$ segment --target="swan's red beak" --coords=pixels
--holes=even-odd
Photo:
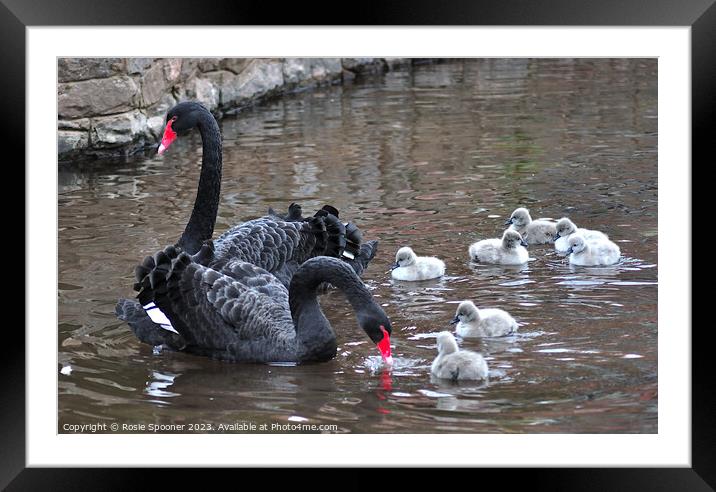
[[[158,149],[158,154],[162,155],[171,144],[176,138],[177,134],[172,128],[173,120],[169,120],[166,125],[162,140]]]
[[[385,362],[392,365],[393,361],[391,354],[390,337],[384,326],[381,325],[380,328],[384,336],[382,340],[376,344],[380,352],[382,357]]]

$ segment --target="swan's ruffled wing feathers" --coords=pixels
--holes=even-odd
[[[244,223],[231,229],[215,240],[215,257],[209,266],[227,275],[232,275],[227,265],[236,261],[247,262],[264,269],[278,278],[287,287],[291,277],[299,265],[307,259],[326,253],[327,234],[324,219],[312,218],[303,222],[286,222],[266,217]]]
[[[283,221],[303,221],[302,212],[302,207],[296,203],[292,203],[288,208],[288,214],[282,214],[276,211],[270,206],[268,210],[268,215]]]
[[[270,339],[287,332],[295,332],[288,308],[288,294],[285,288],[277,282],[266,281],[270,275],[264,272],[255,277],[250,274],[251,270],[261,270],[252,265],[244,263],[243,265],[233,264],[233,272],[245,268],[240,281],[206,267],[190,265],[193,274],[190,279],[185,273],[178,283],[179,288],[190,301],[196,300],[197,316],[202,316],[207,312],[214,311],[219,318],[214,323],[219,326],[225,325],[219,330],[215,330],[213,326],[202,326],[201,333],[215,344],[215,348],[221,348],[236,340]],[[282,292],[276,300],[266,292]],[[194,296],[186,295],[190,289]],[[201,346],[211,346],[204,341]],[[229,328],[228,334],[224,326]]]
[[[370,240],[360,245],[359,253],[352,259],[344,259],[354,270],[360,277],[367,268],[370,261],[374,258],[378,248],[378,240]]]
[[[326,205],[312,217],[296,220],[301,217],[301,207],[293,203],[289,209],[290,221],[280,220],[281,215],[272,210],[273,215],[246,222],[227,231],[214,241],[213,258],[209,263],[199,262],[229,276],[233,275],[227,265],[236,260],[253,264],[266,270],[277,278],[283,285],[288,286],[293,275],[299,266],[308,259],[318,256],[327,256],[341,258],[349,262],[357,273],[361,274],[375,255],[377,241],[362,242],[362,235],[358,227],[350,223],[345,225],[336,217],[338,212],[333,206]]]
[[[226,263],[224,270],[233,280],[242,284],[248,288],[265,295],[272,299],[276,304],[283,305],[288,305],[288,292],[282,283],[276,277],[265,270],[249,263],[238,261]]]
[[[313,219],[317,238],[317,245],[315,253],[311,257],[322,255],[333,257],[340,257],[346,248],[347,243],[346,232],[346,228],[342,222],[334,215],[326,213],[322,214],[317,214],[311,219],[306,220],[310,223]],[[321,230],[320,225],[322,221],[325,232]]]
[[[248,263],[234,262],[229,267],[236,277],[231,277],[192,261],[190,256],[183,253],[172,259],[161,252],[154,256],[155,266],[139,283],[142,287],[139,297],[143,305],[153,301],[186,341],[186,351],[222,359],[244,361],[288,360],[295,351],[295,333],[288,306],[288,294],[285,288],[266,271]]]

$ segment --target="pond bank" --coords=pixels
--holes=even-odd
[[[157,143],[161,135],[165,112],[179,101],[191,99],[200,101],[219,117],[276,96],[320,85],[341,83],[364,73],[380,73],[409,60],[377,58],[280,58],[274,59],[242,58],[59,58],[58,63],[58,158],[60,163],[78,159],[129,155]]]

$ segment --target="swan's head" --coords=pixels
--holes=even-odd
[[[392,267],[392,269],[409,266],[415,264],[417,257],[413,250],[409,247],[402,247],[397,251],[395,259],[395,263]]]
[[[506,226],[511,224],[519,228],[524,227],[530,223],[532,219],[527,209],[521,207],[514,210],[509,219],[505,223]]]
[[[567,254],[577,254],[585,250],[587,246],[585,239],[579,234],[573,234],[569,239],[569,249],[567,250]]]
[[[566,237],[576,232],[577,228],[575,224],[568,218],[564,217],[559,220],[556,225],[556,235],[554,238],[555,241],[561,237]]]
[[[166,121],[164,133],[158,150],[158,154],[163,154],[173,142],[179,134],[185,134],[198,125],[199,121],[199,117],[201,113],[207,113],[208,111],[204,106],[196,102],[181,102],[169,110],[166,117]]]
[[[383,310],[376,304],[371,304],[363,309],[357,314],[359,325],[376,345],[379,350],[384,361],[389,364],[393,363],[390,344],[390,336],[392,333],[392,327],[389,319]]]
[[[526,246],[528,245],[523,239],[521,235],[516,230],[509,229],[504,232],[502,239],[503,246],[507,249],[516,249],[519,245]]]
[[[462,301],[459,305],[456,311],[456,315],[451,322],[451,324],[456,324],[460,322],[468,323],[479,320],[479,310],[472,301]]]
[[[437,336],[437,348],[440,355],[444,355],[456,352],[459,350],[457,342],[455,338],[451,333],[447,331],[442,331]]]

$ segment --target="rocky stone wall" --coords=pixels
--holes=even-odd
[[[160,139],[166,111],[181,100],[198,100],[208,107],[217,117],[266,98],[308,86],[337,82],[367,71],[384,71],[401,60],[373,58],[285,58],[278,59],[165,58],[59,58],[58,63],[58,156],[61,162],[81,156],[128,154],[149,145],[155,145]]]

